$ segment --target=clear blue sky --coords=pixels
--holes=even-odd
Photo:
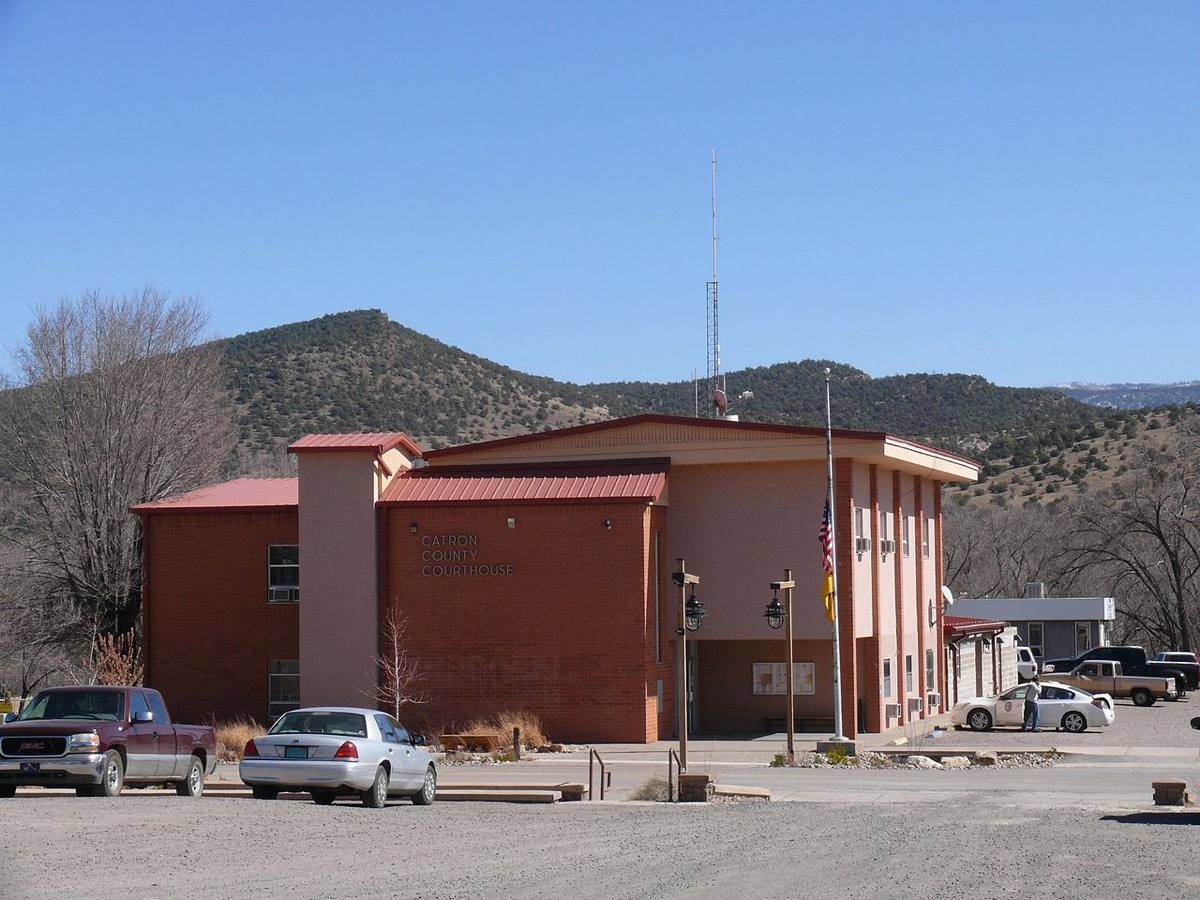
[[[215,336],[229,336],[352,309],[375,308],[425,334],[519,370],[569,381],[686,380],[706,369],[705,283],[711,278],[710,152],[717,150],[722,370],[810,358],[833,359],[877,376],[915,372],[971,372],[1003,385],[1200,379],[1200,3],[1130,3],[494,2],[0,2],[0,345],[12,349],[36,307],[86,292],[131,293],[146,285],[203,301]]]

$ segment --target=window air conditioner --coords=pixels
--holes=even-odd
[[[908,698],[908,710],[910,713],[923,711],[923,703],[922,699],[918,697]]]
[[[941,701],[940,694],[936,692],[930,692],[927,696],[927,705],[931,708],[940,706]]]
[[[299,601],[299,587],[270,587],[268,594],[268,602],[294,602]]]
[[[861,553],[869,552],[871,548],[871,539],[867,537],[859,537],[855,539],[855,548],[856,552]]]
[[[885,705],[885,716],[888,718],[899,718],[901,714],[901,705],[898,703],[889,703]]]
[[[881,542],[881,553],[885,555],[895,553],[896,549],[896,542],[893,540],[885,540]]]

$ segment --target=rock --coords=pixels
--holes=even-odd
[[[965,756],[955,756],[943,757],[941,761],[943,767],[949,769],[958,769],[970,767],[971,761]]]
[[[998,765],[999,761],[998,755],[992,751],[980,751],[975,754],[975,761],[977,765],[984,766],[994,766]]]
[[[927,756],[921,755],[908,756],[907,764],[912,768],[929,769],[940,769],[944,768],[943,764],[936,761]]]

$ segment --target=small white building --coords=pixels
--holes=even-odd
[[[1045,596],[1044,585],[1038,581],[1025,585],[1025,596],[1020,598],[955,599],[954,615],[1003,621],[1014,626],[1021,642],[1030,648],[1040,664],[1044,660],[1075,656],[1091,648],[1109,643],[1109,634],[1115,618],[1115,600],[1111,597],[1050,598]]]

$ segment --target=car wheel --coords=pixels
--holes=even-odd
[[[97,796],[110,797],[118,797],[123,789],[124,771],[123,760],[118,752],[110,749],[106,755],[102,771],[102,779],[97,792]]]
[[[1076,711],[1072,711],[1064,714],[1061,724],[1063,730],[1072,733],[1079,733],[1085,731],[1087,727],[1087,722],[1086,717],[1081,713]]]
[[[255,800],[275,800],[280,792],[276,788],[264,786],[252,786],[251,790],[252,796]]]
[[[0,799],[13,798],[16,792],[16,785],[0,785]]]
[[[175,784],[176,795],[196,798],[202,796],[204,787],[204,764],[197,756],[191,756],[189,763],[186,777],[181,781]]]
[[[437,779],[435,767],[431,763],[426,771],[422,789],[416,793],[412,795],[412,800],[415,805],[430,805],[436,797]]]
[[[976,731],[983,731],[990,730],[992,726],[992,717],[986,710],[980,709],[974,709],[967,716],[966,721],[970,729]]]
[[[1146,707],[1153,705],[1154,698],[1150,691],[1143,689],[1135,689],[1131,694],[1131,699],[1135,706]]]
[[[377,768],[372,786],[361,794],[363,806],[373,808],[383,808],[386,804],[388,793],[388,773],[385,767],[381,765]]]
[[[313,801],[318,805],[331,805],[334,801],[336,797],[336,792],[331,790],[313,790],[310,792]]]

